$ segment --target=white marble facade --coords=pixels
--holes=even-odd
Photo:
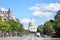
[[[32,21],[32,18],[29,23],[28,31],[29,30],[31,32],[37,32],[37,29],[35,25]]]

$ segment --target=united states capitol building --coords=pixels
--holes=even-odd
[[[37,28],[33,22],[32,23],[32,18],[29,22],[29,26],[28,29],[30,33],[36,33],[37,32]]]
[[[9,9],[1,8],[0,9],[0,16],[1,16],[3,21],[5,21],[9,19],[15,19],[12,14],[12,10],[11,12],[10,7]]]

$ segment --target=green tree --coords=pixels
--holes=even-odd
[[[46,25],[47,30],[51,32],[55,31],[53,27],[53,24],[52,20],[47,21],[44,25],[45,27]]]
[[[7,32],[9,29],[9,24],[5,23],[6,22],[2,22],[1,27],[1,31],[3,31]]]
[[[37,32],[43,33],[43,29],[44,25],[39,25],[37,29]]]
[[[15,20],[14,19],[10,19],[5,21],[2,21],[2,17],[0,17],[0,30],[6,32],[15,32],[13,31],[24,33],[28,33],[26,32],[28,31],[23,28],[23,24],[20,23],[19,19]]]
[[[9,30],[12,31],[17,31],[20,27],[21,29],[21,25],[16,21],[12,19],[13,20],[9,20],[10,28]]]
[[[60,30],[60,19],[56,20],[55,20],[54,24],[54,28],[56,31]]]
[[[55,31],[53,24],[54,26],[54,20],[50,20],[44,23],[46,24],[43,25],[39,25],[37,29],[37,31],[42,33],[45,34],[50,33]]]

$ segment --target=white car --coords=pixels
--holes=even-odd
[[[39,32],[35,34],[37,35],[35,36],[40,37],[40,33]]]

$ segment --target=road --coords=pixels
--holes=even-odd
[[[28,36],[26,35],[22,37],[16,37],[18,36],[14,37],[0,37],[0,40],[53,40],[51,39],[53,38],[47,38],[39,37],[35,37],[30,35]],[[58,39],[53,39],[54,40],[60,40]]]
[[[42,38],[33,37],[29,36],[25,36],[23,37],[4,37],[0,38],[0,40],[37,40]]]

